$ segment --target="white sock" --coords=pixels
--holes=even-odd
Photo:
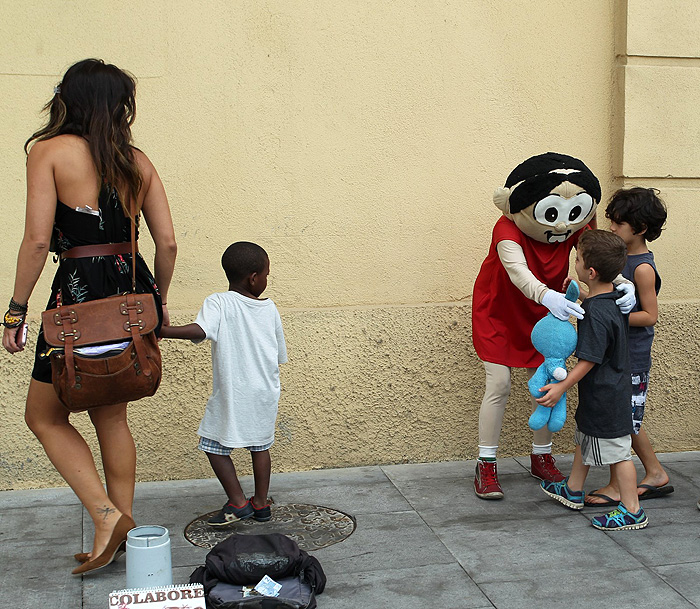
[[[496,454],[498,446],[485,446],[479,445],[479,459],[491,459],[496,460]]]
[[[532,444],[532,453],[536,455],[551,454],[552,450],[552,442],[544,445],[540,445]]]

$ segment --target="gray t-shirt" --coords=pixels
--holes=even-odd
[[[280,391],[279,364],[287,362],[287,351],[280,317],[272,299],[256,300],[232,291],[207,296],[195,321],[203,330],[211,343],[212,355],[213,389],[198,431],[200,436],[214,440],[227,447],[234,448],[265,445],[273,441]]]
[[[578,341],[575,355],[580,359],[593,362],[595,366],[578,382],[579,402],[575,417],[579,430],[587,435],[600,438],[618,438],[633,433],[631,401],[632,390],[628,348],[628,316],[621,313],[615,301],[619,296],[615,291],[588,298],[581,304],[585,311],[584,319],[578,321]]]
[[[629,337],[630,367],[632,373],[646,372],[650,370],[652,362],[651,357],[651,349],[654,337],[654,326],[639,327],[630,325]],[[638,266],[642,264],[649,264],[655,271],[655,289],[657,296],[661,286],[661,279],[655,266],[653,252],[634,255],[628,255],[626,265],[622,272],[623,277],[634,282],[634,274]],[[640,311],[639,297],[631,312]]]

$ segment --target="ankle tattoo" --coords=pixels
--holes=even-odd
[[[103,506],[105,507],[99,508],[97,510],[98,514],[102,514],[102,518],[103,522],[107,520],[108,516],[113,513],[116,512],[116,508],[110,508],[107,506]]]

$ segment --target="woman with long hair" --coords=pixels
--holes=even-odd
[[[169,324],[166,302],[177,250],[167,197],[158,174],[146,155],[132,145],[131,127],[135,117],[135,79],[129,74],[98,59],[87,59],[70,66],[45,108],[49,115],[48,123],[27,140],[27,200],[24,236],[18,254],[14,292],[4,319],[3,345],[11,354],[24,349],[23,327],[28,309],[28,302],[51,249],[61,259],[46,309],[132,291],[132,264],[136,262],[137,292],[154,294],[163,324]],[[109,564],[124,548],[127,533],[134,525],[132,510],[135,481],[136,452],[126,415],[126,402],[88,410],[99,442],[107,491],[103,486],[88,445],[69,420],[69,412],[60,404],[51,382],[51,369],[42,327],[37,339],[35,360],[26,403],[25,422],[44,447],[47,456],[84,505],[94,523],[95,533],[91,551],[74,555],[80,564],[72,573],[84,574]],[[138,222],[142,213],[155,244],[154,278],[140,254],[131,260],[130,221]],[[103,255],[80,256],[77,248],[88,245],[100,247],[107,244]]]

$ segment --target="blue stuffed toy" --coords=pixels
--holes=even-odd
[[[531,341],[536,350],[546,357],[528,382],[529,391],[536,399],[546,395],[538,390],[549,383],[556,383],[567,378],[566,359],[576,350],[577,340],[577,333],[573,325],[568,321],[562,321],[549,313],[534,325],[531,335]],[[529,427],[534,430],[542,429],[546,424],[550,432],[557,432],[561,430],[566,420],[566,393],[564,393],[556,404],[551,408],[539,405],[529,419]],[[569,284],[565,295],[568,300],[576,302],[580,293],[579,285],[573,279]]]

